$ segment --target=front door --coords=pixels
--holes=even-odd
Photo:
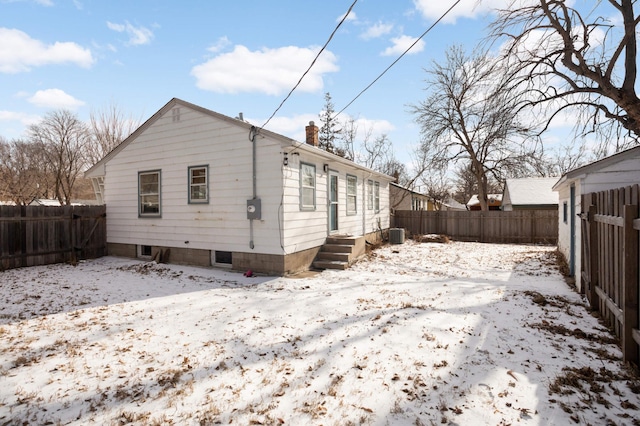
[[[329,172],[329,195],[328,199],[329,221],[329,234],[338,230],[338,183],[339,179],[337,174],[334,172]]]

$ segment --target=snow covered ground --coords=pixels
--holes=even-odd
[[[53,265],[0,272],[0,424],[141,424],[438,425],[498,425],[639,424],[640,382],[622,366],[621,354],[609,332],[588,311],[581,297],[566,285],[557,269],[554,248],[522,245],[496,245],[456,242],[448,244],[408,242],[402,245],[383,247],[347,271],[326,271],[308,278],[245,277],[237,273],[211,269],[149,263],[110,257],[69,265]]]

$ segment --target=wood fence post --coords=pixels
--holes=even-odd
[[[76,221],[74,215],[73,207],[69,206],[70,216],[70,242],[71,258],[71,262],[74,266],[77,262],[76,243]]]
[[[589,239],[588,243],[589,251],[589,270],[587,271],[589,275],[589,287],[587,295],[592,309],[599,310],[598,294],[596,289],[599,284],[598,265],[598,237],[597,233],[598,227],[595,218],[597,208],[595,204],[589,205],[588,216]]]
[[[623,329],[621,334],[622,342],[623,360],[638,363],[638,346],[633,337],[633,333],[634,329],[638,329],[638,299],[639,295],[638,288],[638,236],[636,231],[633,226],[633,222],[638,216],[638,205],[624,205],[624,220],[623,233],[624,237],[623,246],[623,256],[622,287]]]

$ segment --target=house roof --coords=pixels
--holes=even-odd
[[[488,201],[489,203],[494,202],[501,202],[502,200],[502,194],[489,194],[487,195]],[[480,203],[479,199],[478,194],[474,194],[469,200],[466,205],[469,206],[479,205]]]
[[[398,184],[399,183],[394,182],[390,182],[391,187],[392,186],[411,193],[417,195],[424,196],[422,197],[427,197],[425,194],[415,191]]]
[[[548,177],[544,178],[538,177],[533,178],[507,179],[505,185],[503,204],[508,202],[512,205],[518,206],[551,205],[558,204],[558,193],[553,191],[553,187],[559,177]]]
[[[640,156],[640,146],[636,146],[636,147],[623,151],[602,159],[572,170],[564,174],[552,188],[555,192],[568,180],[572,180],[597,171],[603,168],[634,157]]]
[[[450,196],[440,204],[442,204],[442,205],[452,209],[465,210],[467,210],[467,206],[457,201]]]
[[[121,151],[144,131],[175,106],[180,105],[192,109],[209,116],[232,123],[237,126],[246,128],[248,134],[252,128],[256,129],[252,124],[239,119],[233,118],[202,107],[177,98],[173,98],[139,127],[123,141],[94,165],[85,172],[85,177],[93,177],[104,176],[104,165]],[[259,134],[271,137],[285,144],[292,146],[295,150],[307,152],[324,158],[328,161],[337,162],[370,172],[372,174],[391,182],[394,178],[385,174],[376,171],[360,165],[349,160],[303,142],[299,142],[283,135],[260,128],[258,130]]]

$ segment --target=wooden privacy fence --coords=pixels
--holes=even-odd
[[[0,206],[0,271],[19,267],[58,263],[102,256],[106,255],[106,206],[67,206],[59,207],[37,206]]]
[[[507,212],[499,211],[396,211],[393,218],[392,227],[404,228],[411,234],[444,234],[461,241],[477,241],[491,243],[533,243],[556,244],[558,236],[558,210],[517,210]]]
[[[620,340],[624,360],[640,364],[639,351],[640,340],[639,323],[639,273],[638,269],[639,257],[639,232],[640,228],[639,209],[639,185],[634,185],[629,187],[582,195],[582,206],[581,221],[582,253],[581,272],[582,286],[593,308],[599,311],[604,320],[612,327]]]

